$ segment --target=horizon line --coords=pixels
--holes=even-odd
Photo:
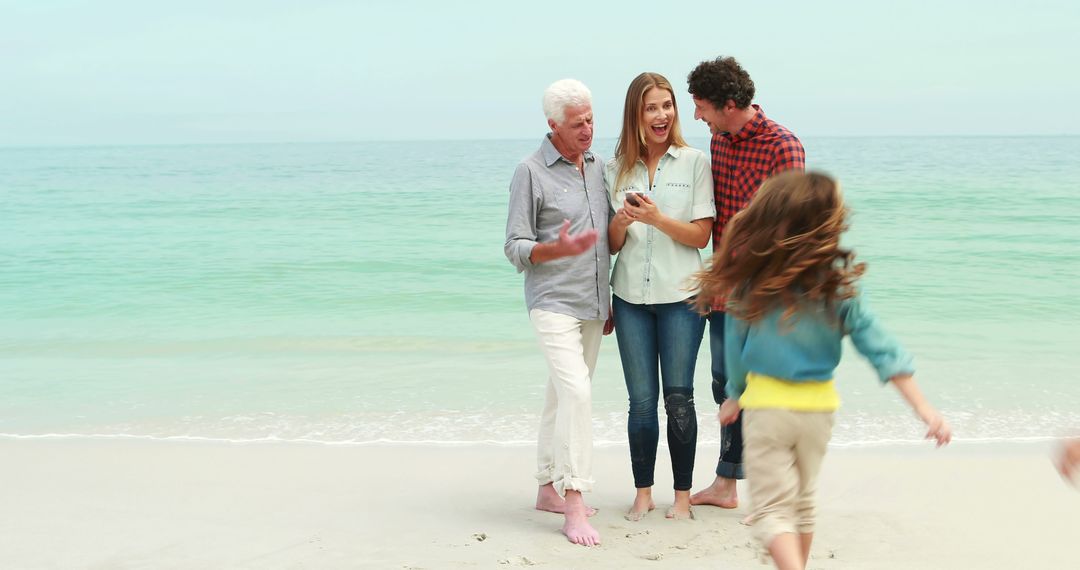
[[[0,143],[0,150],[19,150],[73,148],[111,148],[202,146],[242,146],[307,145],[397,143],[510,142],[534,141],[537,137],[486,137],[484,138],[420,138],[366,139],[281,141],[159,142],[118,142],[96,143],[91,142],[69,143]],[[825,139],[968,139],[1018,139],[1041,138],[1071,138],[1080,137],[1080,133],[1059,133],[1055,134],[900,134],[818,135],[800,136],[804,140]],[[617,136],[595,137],[595,140],[618,140]],[[712,135],[686,136],[691,139],[707,139]]]

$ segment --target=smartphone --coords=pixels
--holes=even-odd
[[[626,192],[625,197],[626,201],[631,205],[635,207],[640,207],[641,205],[636,192]]]

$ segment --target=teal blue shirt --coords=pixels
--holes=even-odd
[[[783,307],[774,310],[752,325],[727,313],[725,317],[725,361],[727,376],[726,393],[729,398],[739,398],[745,389],[747,372],[752,372],[795,382],[827,381],[832,379],[841,357],[843,336],[850,335],[856,349],[869,360],[883,383],[898,374],[914,374],[913,358],[882,327],[860,296],[838,303],[836,319],[829,319],[822,309],[801,309],[786,322],[781,322]]]

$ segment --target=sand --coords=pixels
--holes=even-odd
[[[114,569],[163,568],[430,568],[697,568],[764,569],[747,528],[738,522],[747,511],[698,507],[693,521],[668,521],[662,515],[671,498],[669,468],[663,454],[658,462],[655,512],[636,524],[621,518],[633,495],[626,448],[610,447],[595,450],[597,488],[586,500],[601,510],[592,520],[602,535],[603,546],[589,549],[569,544],[559,532],[561,516],[534,510],[533,449],[527,447],[387,445],[345,446],[80,439],[0,439],[0,507],[0,568]],[[1061,481],[1049,462],[1049,444],[960,444],[938,451],[933,446],[830,450],[821,478],[818,533],[809,568],[832,569],[1080,568],[1080,492]],[[700,447],[695,488],[711,482],[715,449]]]

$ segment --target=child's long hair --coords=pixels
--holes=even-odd
[[[855,263],[853,251],[840,248],[840,236],[848,227],[847,214],[837,182],[827,175],[811,172],[787,171],[765,181],[747,208],[734,216],[724,230],[722,242],[708,269],[697,274],[700,290],[694,303],[699,311],[706,312],[715,297],[727,298],[727,310],[740,319],[755,322],[780,305],[785,308],[784,320],[790,319],[802,303],[831,308],[837,301],[855,296],[854,282],[865,272],[865,263]]]

